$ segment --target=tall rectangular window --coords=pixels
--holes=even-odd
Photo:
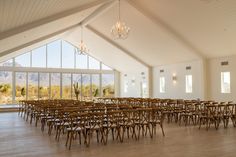
[[[102,70],[112,70],[112,69],[104,64],[102,64]]]
[[[99,97],[100,95],[100,79],[99,74],[93,74],[91,75],[92,83],[92,96],[95,97]]]
[[[49,97],[49,73],[40,73],[39,76],[40,74],[39,79],[39,99],[48,99]]]
[[[160,77],[160,93],[165,93],[165,77]]]
[[[34,100],[38,99],[38,73],[28,73],[28,99],[30,100]]]
[[[51,99],[60,99],[60,73],[51,73]]]
[[[13,65],[13,59],[10,59],[4,62],[2,62],[1,61],[0,66],[8,67],[12,67]]]
[[[221,72],[221,93],[230,93],[231,92],[230,85],[230,72]]]
[[[90,75],[88,74],[82,74],[82,99],[85,100],[89,100],[91,97],[91,84]]]
[[[66,74],[62,74],[62,98],[65,99],[71,99],[71,95],[72,91],[71,90],[71,74],[69,73],[70,74],[64,73]]]
[[[65,41],[62,41],[62,68],[72,68],[70,69],[74,68],[74,60],[75,54],[74,56],[75,50],[74,46]]]
[[[15,97],[16,101],[23,100],[27,99],[26,98],[26,73],[24,72],[16,72],[15,75]]]
[[[94,57],[89,56],[89,69],[100,69],[100,62],[93,58]]]
[[[45,68],[46,66],[46,46],[41,46],[43,47],[40,47],[36,49],[32,50],[32,67],[36,67]]]
[[[47,45],[47,67],[50,68],[60,68],[61,66],[61,40],[57,40],[57,41],[52,42],[48,44]]]
[[[76,55],[76,68],[81,69],[88,69],[88,56],[86,55],[80,54],[82,55]]]
[[[192,93],[192,75],[187,75],[185,76],[186,90],[185,88],[186,93]]]
[[[75,99],[75,98],[79,100],[81,97],[81,80],[82,82],[81,78],[82,80],[81,74],[73,74],[73,83],[72,94],[72,98]]]
[[[12,72],[4,71],[0,71],[0,104],[5,104],[12,103]]]
[[[30,67],[30,52],[26,53],[16,57],[15,60],[15,66],[18,67]]]
[[[102,74],[102,96],[105,97],[114,97],[115,93],[115,89],[114,88],[115,84],[114,81],[115,83],[114,78],[114,74]]]

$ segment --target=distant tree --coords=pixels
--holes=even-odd
[[[23,96],[23,98],[26,94],[26,91],[24,87],[22,88],[21,89],[21,96]]]
[[[107,96],[107,94],[108,92],[106,88],[104,88],[103,91],[103,96]]]
[[[96,97],[98,96],[99,92],[98,87],[95,91],[93,96]]]
[[[42,98],[43,88],[41,85],[39,88],[39,98]]]
[[[80,93],[79,87],[79,83],[77,82],[73,84],[75,96],[76,96],[76,99],[77,101]]]
[[[9,91],[10,87],[10,85],[8,84],[2,84],[4,85],[0,85],[0,92],[5,94]]]

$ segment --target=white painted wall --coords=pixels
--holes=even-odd
[[[169,65],[154,67],[153,70],[153,97],[160,98],[166,98],[185,99],[196,99],[201,98],[199,99],[204,99],[204,97],[205,91],[204,91],[203,62],[200,60],[197,61],[188,62],[170,65]],[[193,81],[193,92],[191,93],[185,93],[185,75],[186,75],[188,74],[192,75]],[[160,93],[159,90],[159,79],[162,75],[165,77],[166,85],[165,93]],[[173,74],[176,74],[177,79],[176,83],[173,83],[172,76],[173,78]],[[191,70],[186,70],[186,66],[191,66]],[[162,68],[164,71],[163,73],[159,73]]]
[[[123,97],[148,97],[149,92],[148,83],[148,75],[147,70],[141,70],[138,72],[126,72],[120,73],[120,96]],[[144,92],[146,92],[146,94],[142,94],[142,83],[146,83],[147,87]],[[143,72],[144,72],[144,74],[140,74]]]
[[[225,57],[213,59],[208,60],[208,83],[208,95],[209,99],[219,101],[232,101],[236,102],[236,56],[227,56],[229,57]],[[231,78],[231,93],[227,94],[225,93],[221,93],[221,72],[226,72],[226,71],[230,72]],[[221,62],[224,61],[228,61],[229,63],[229,65],[225,66],[221,66]]]

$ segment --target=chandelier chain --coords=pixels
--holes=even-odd
[[[114,39],[125,39],[127,38],[130,31],[130,28],[128,26],[127,27],[125,23],[121,21],[121,7],[120,0],[118,0],[118,21],[112,26],[111,30],[111,34]]]

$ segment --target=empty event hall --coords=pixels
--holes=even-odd
[[[236,67],[236,0],[231,0],[0,0],[0,157],[146,157],[236,157],[236,70],[232,70]]]

